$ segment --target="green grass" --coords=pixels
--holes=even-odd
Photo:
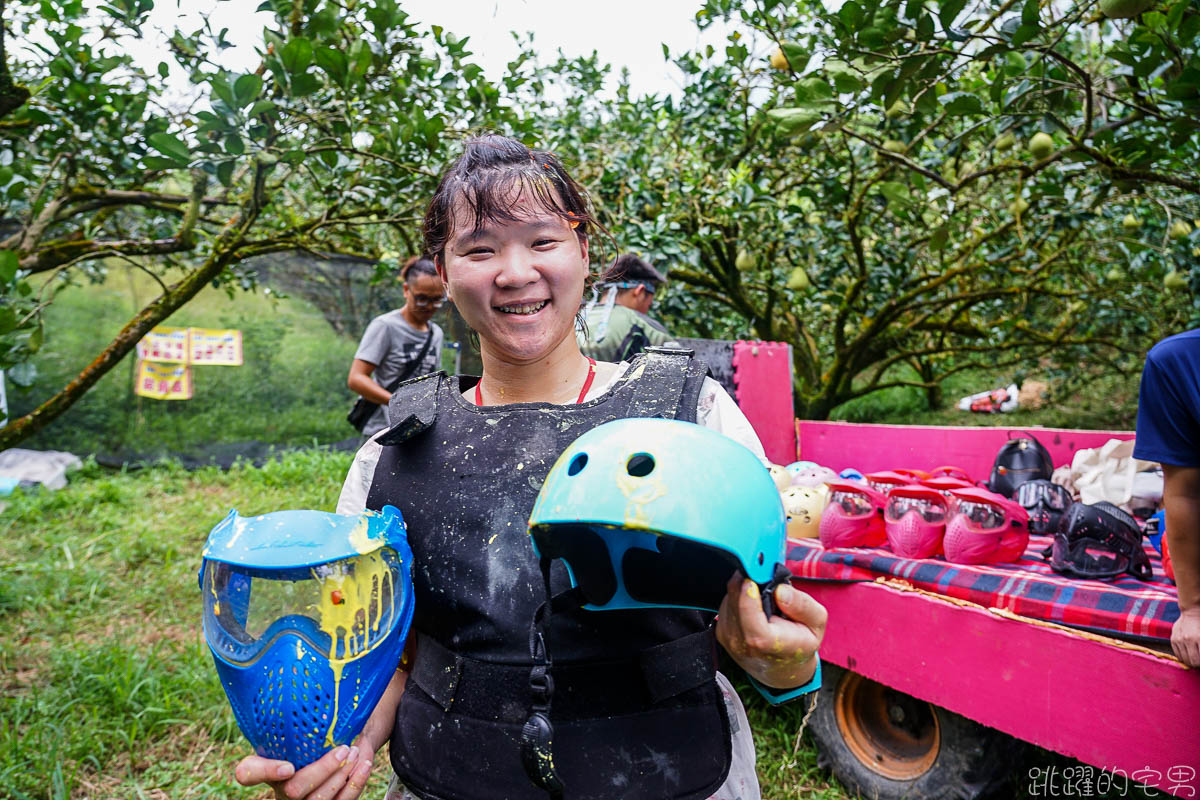
[[[351,457],[317,450],[300,450],[258,468],[239,465],[226,473],[210,468],[189,473],[170,463],[133,473],[108,472],[92,464],[71,475],[69,486],[61,491],[15,495],[0,517],[0,680],[4,687],[0,714],[0,795],[25,800],[77,797],[264,797],[263,792],[235,786],[231,768],[248,749],[236,728],[201,636],[196,570],[206,533],[232,506],[247,514],[292,507],[332,509]],[[799,703],[772,710],[747,686],[741,688],[755,731],[764,796],[773,800],[846,797],[816,766],[815,750],[807,738],[796,753],[792,751],[803,708]],[[378,769],[372,796],[381,797],[386,769]]]
[[[291,453],[259,469],[240,465],[225,473],[210,468],[189,473],[168,464],[136,473],[107,473],[92,464],[74,474],[66,490],[15,496],[0,518],[0,678],[4,686],[0,721],[0,795],[15,798],[132,797],[155,794],[173,798],[262,796],[232,784],[232,765],[245,751],[200,634],[196,572],[206,531],[232,507],[249,514],[291,507],[332,508],[351,456],[310,450]]]
[[[163,401],[133,396],[134,355],[127,356],[73,407],[23,446],[39,449],[64,449],[79,453],[106,452],[187,452],[211,443],[257,440],[283,445],[307,445],[337,441],[355,435],[344,418],[354,398],[344,383],[357,343],[336,334],[315,307],[297,298],[280,299],[261,293],[237,292],[232,299],[223,291],[209,287],[163,324],[176,327],[237,328],[243,332],[245,363],[242,367],[195,366],[193,399],[185,401]],[[17,417],[46,400],[91,361],[128,320],[134,308],[151,300],[158,287],[147,275],[120,267],[112,269],[105,283],[66,288],[46,311],[46,342],[33,363],[37,370],[36,382],[26,390],[8,383],[10,412]]]

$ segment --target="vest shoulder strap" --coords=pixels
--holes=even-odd
[[[443,370],[403,382],[393,393],[388,406],[388,416],[390,420],[395,420],[390,429],[377,440],[383,446],[399,444],[426,430],[432,426],[438,415],[438,396],[446,374]]]
[[[684,397],[686,384],[693,369],[693,351],[675,348],[649,347],[631,362],[629,373],[633,377],[633,396],[630,403],[629,417],[657,417],[666,419],[687,418],[694,415],[695,398],[689,398],[693,408],[687,408],[688,398]]]

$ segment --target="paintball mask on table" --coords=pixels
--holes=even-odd
[[[1020,505],[1009,499],[981,488],[964,488],[951,491],[955,499],[943,544],[944,554],[948,561],[967,564],[1002,563],[1018,560],[1025,551],[1029,541],[1028,514]]]
[[[941,553],[948,509],[947,499],[936,490],[920,485],[896,486],[888,492],[884,516],[887,540],[892,551],[904,558],[928,558]]]
[[[349,742],[360,732],[398,666],[414,609],[410,568],[412,557],[400,511],[387,505],[381,513],[366,511],[354,516],[296,509],[243,518],[233,511],[212,529],[205,547],[199,579],[203,597],[203,629],[221,681],[241,730],[259,755],[291,762],[297,769],[316,760],[329,749]]]
[[[827,548],[848,547],[878,547],[885,543],[884,509],[887,501],[886,496],[868,485],[846,480],[833,482],[829,485],[831,492],[830,500],[822,515],[818,534],[823,546]]]

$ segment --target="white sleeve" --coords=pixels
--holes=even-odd
[[[767,458],[763,447],[753,428],[734,400],[718,382],[709,377],[705,377],[700,393],[697,406],[697,420],[698,424],[721,433],[738,442],[749,449],[767,466],[771,463]]]
[[[366,509],[366,502],[373,477],[382,449],[376,440],[379,434],[363,445],[357,452],[345,479],[335,510],[338,514],[356,514]],[[381,433],[389,429],[385,428]]]

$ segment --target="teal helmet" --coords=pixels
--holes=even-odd
[[[724,435],[692,423],[654,418],[629,418],[603,424],[582,435],[564,450],[549,472],[532,511],[529,530],[539,557],[564,559],[572,585],[583,593],[586,608],[598,610],[664,607],[717,610],[736,569],[764,588],[764,599],[789,573],[783,565],[786,536],[786,519],[780,496],[767,469],[752,451]]]

